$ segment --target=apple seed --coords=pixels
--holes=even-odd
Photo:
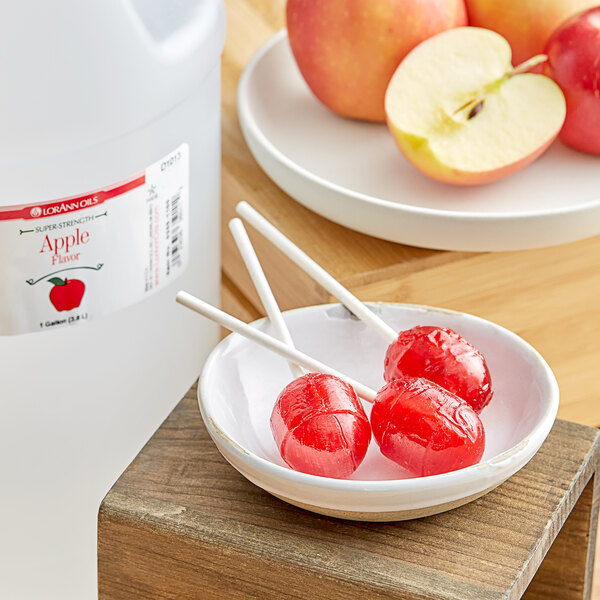
[[[470,111],[468,115],[469,120],[476,116],[483,108],[484,102],[482,99],[481,101],[476,104]]]

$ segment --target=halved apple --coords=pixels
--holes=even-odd
[[[511,67],[511,48],[504,38],[489,30],[472,27],[463,27],[444,32],[425,41],[410,52],[394,73],[386,92],[385,106],[388,125],[402,152],[422,172],[436,180],[459,185],[471,185],[491,182],[514,172],[530,163],[544,152],[560,131],[566,115],[565,99],[559,87],[547,77],[524,72],[545,58],[535,58],[516,68]]]

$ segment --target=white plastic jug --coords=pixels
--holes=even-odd
[[[217,329],[174,303],[176,290],[184,288],[214,303],[219,303],[220,57],[224,39],[224,8],[220,0],[26,0],[5,6],[0,24],[0,415],[0,598],[11,600],[84,600],[96,597],[96,518],[101,498],[195,379],[205,356],[217,339]]]

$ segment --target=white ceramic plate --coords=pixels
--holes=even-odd
[[[600,234],[600,158],[578,153],[557,142],[534,164],[504,180],[483,186],[455,187],[433,181],[419,172],[402,156],[386,126],[355,121],[336,116],[316,100],[302,78],[291,53],[286,32],[280,31],[258,51],[243,73],[238,89],[238,107],[241,125],[249,147],[263,169],[278,185],[303,205],[329,219],[366,234],[400,243],[439,249],[478,251],[515,250],[560,244]]]
[[[391,326],[401,330],[420,324],[449,327],[457,331],[484,353],[492,378],[494,397],[481,415],[486,432],[486,451],[480,464],[454,472],[428,477],[414,478],[380,453],[373,440],[363,463],[349,480],[325,478],[293,471],[281,459],[270,429],[270,415],[278,394],[291,379],[287,363],[279,357],[236,334],[230,335],[215,348],[205,364],[199,386],[199,407],[209,433],[223,456],[245,477],[267,491],[291,503],[320,513],[352,519],[385,521],[418,517],[444,511],[474,499],[494,488],[525,465],[537,451],[552,427],[558,407],[558,387],[550,368],[536,351],[518,336],[499,326],[471,315],[420,306],[396,304],[371,304]],[[285,318],[298,348],[376,389],[383,385],[382,371],[386,344],[374,332],[339,305],[322,305],[287,311]],[[268,320],[259,320],[254,325],[273,335]]]

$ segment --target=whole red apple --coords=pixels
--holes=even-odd
[[[49,294],[50,300],[57,311],[68,311],[73,309],[79,307],[85,291],[85,285],[82,281],[75,279],[61,279],[56,277],[48,280],[54,285]]]
[[[549,40],[545,50],[548,57],[546,72],[561,88],[566,98],[567,108],[566,120],[560,133],[560,139],[566,144],[584,152],[600,155],[600,6],[583,12],[569,19],[555,31]]]
[[[288,32],[291,48],[302,75],[316,97],[334,112],[347,117],[379,122],[385,122],[384,99],[386,88],[396,68],[410,50],[425,39],[448,29],[467,24],[465,0],[288,0],[286,12]]]

